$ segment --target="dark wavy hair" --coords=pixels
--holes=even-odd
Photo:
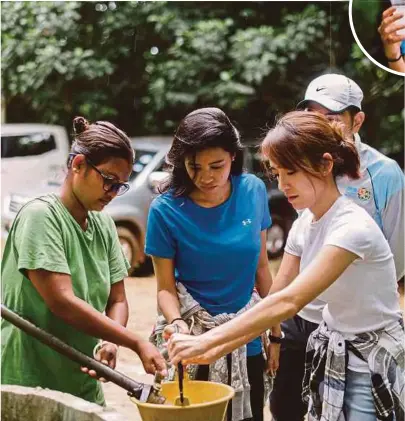
[[[221,148],[235,156],[230,173],[233,175],[240,175],[243,171],[243,147],[240,141],[240,136],[238,131],[223,111],[217,108],[202,108],[189,113],[180,123],[175,133],[171,147],[166,157],[166,162],[170,175],[167,181],[163,182],[159,188],[160,193],[171,191],[175,197],[188,195],[195,187],[193,181],[188,175],[185,164],[185,158],[191,156],[195,162],[196,154],[204,149],[217,147]]]
[[[113,157],[125,159],[132,164],[134,160],[134,152],[129,138],[125,133],[110,122],[102,121],[98,121],[90,124],[84,117],[75,117],[73,121],[73,136],[74,140],[71,147],[71,152],[67,164],[69,169],[73,155],[80,154],[84,155],[97,165]]]
[[[262,154],[265,158],[273,160],[281,167],[292,170],[301,170],[318,178],[324,161],[323,154],[328,153],[333,157],[333,173],[334,177],[346,175],[353,179],[359,178],[360,161],[356,148],[353,142],[347,139],[343,123],[336,121],[329,121],[324,115],[315,112],[301,111],[294,111],[286,114],[279,119],[274,127],[268,132],[261,145]]]

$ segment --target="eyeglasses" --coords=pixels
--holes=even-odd
[[[118,196],[122,195],[128,191],[131,186],[127,183],[116,182],[114,177],[109,176],[105,174],[94,165],[89,158],[86,157],[86,160],[93,169],[100,174],[103,179],[103,187],[104,191],[116,193]],[[70,152],[68,162],[68,167],[70,167],[72,159],[78,154]]]
[[[108,192],[112,192],[117,194],[117,196],[121,196],[129,190],[130,186],[128,183],[116,182],[116,178],[109,176],[105,174],[94,165],[91,161],[91,160],[86,157],[86,160],[91,167],[98,173],[99,173],[103,180],[104,186],[103,184],[104,191]]]

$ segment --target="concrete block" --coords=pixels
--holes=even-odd
[[[1,420],[4,421],[130,421],[126,417],[120,414],[113,409],[105,408],[72,395],[47,389],[26,387],[11,385],[1,385]],[[134,412],[136,412],[135,404],[134,406]]]

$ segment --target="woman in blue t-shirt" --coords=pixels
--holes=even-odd
[[[184,333],[198,334],[233,317],[237,313],[249,308],[267,294],[271,285],[271,276],[268,265],[266,246],[266,230],[271,225],[266,188],[263,182],[254,175],[243,173],[243,151],[238,132],[224,113],[219,108],[203,108],[190,113],[181,121],[166,159],[171,176],[161,189],[162,194],[155,199],[151,207],[148,220],[145,252],[152,257],[158,284],[158,306],[162,314],[156,330],[162,332],[166,323],[166,333],[175,328]],[[242,350],[227,357],[224,364],[227,373],[224,379],[221,362],[210,366],[199,366],[195,379],[223,381],[233,384],[237,389],[228,417],[234,421],[246,419],[263,420],[264,377],[265,363],[263,355],[261,339],[257,338],[248,344],[246,353]]]

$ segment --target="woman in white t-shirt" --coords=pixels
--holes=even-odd
[[[323,322],[310,338],[307,347],[303,398],[308,404],[309,420],[345,421],[373,421],[377,419],[404,420],[404,332],[399,302],[393,257],[388,244],[381,231],[367,212],[340,194],[336,186],[335,177],[342,175],[358,178],[359,160],[354,144],[345,140],[343,130],[337,122],[330,122],[323,116],[316,113],[295,111],[285,115],[267,135],[262,143],[262,152],[269,162],[271,174],[278,179],[279,186],[295,209],[302,211],[291,229],[280,269],[274,282],[279,291],[273,293],[256,306],[237,318],[200,336],[173,334],[169,341],[169,353],[173,363],[188,362],[208,363],[257,336],[268,328],[294,315],[302,308],[317,297],[327,304],[323,311]]]

